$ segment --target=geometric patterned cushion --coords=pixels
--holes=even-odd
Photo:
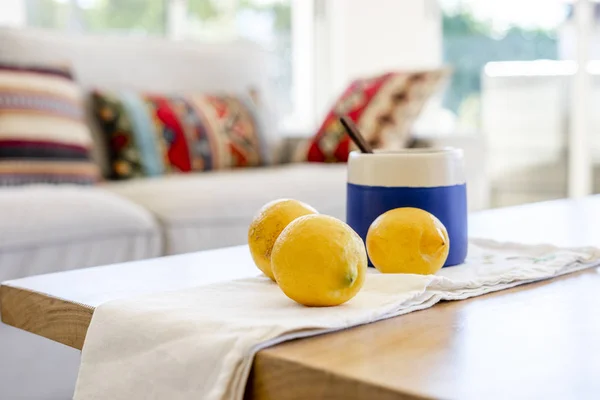
[[[93,184],[99,179],[99,169],[91,159],[90,151],[92,143],[91,133],[84,121],[84,110],[80,90],[68,70],[62,68],[0,64],[0,186],[21,185],[35,183],[56,183]]]
[[[410,72],[393,72],[366,79],[360,79],[352,82],[340,97],[327,115],[317,134],[311,140],[305,153],[305,160],[315,162],[346,162],[350,151],[356,149],[339,121],[339,115],[348,115],[358,126],[361,132],[374,149],[389,148],[392,143],[403,145],[407,144],[410,127],[427,101],[438,89],[450,73],[447,69]]]
[[[181,173],[263,165],[267,159],[266,149],[261,134],[260,123],[250,99],[221,95],[168,96],[151,94],[141,94],[128,91],[106,92],[96,90],[92,94],[92,108],[107,141],[111,164],[111,179],[124,179],[173,173]]]

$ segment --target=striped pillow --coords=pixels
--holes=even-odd
[[[99,174],[98,168],[91,159],[90,150],[92,143],[91,134],[84,120],[84,110],[81,94],[69,71],[57,68],[31,67],[0,64],[0,186],[29,184],[34,183],[60,183],[91,184],[98,180]]]

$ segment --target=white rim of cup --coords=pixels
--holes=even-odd
[[[382,156],[409,155],[421,156],[428,155],[438,155],[443,154],[448,155],[453,154],[462,157],[463,155],[463,150],[459,148],[449,147],[432,147],[430,148],[413,148],[393,150],[387,150],[375,149],[373,153],[363,153],[358,150],[354,150],[350,152],[350,156],[357,157],[355,156],[366,157]]]
[[[465,183],[465,176],[463,162],[463,153],[462,149],[450,147],[440,147],[436,148],[422,148],[387,151],[376,151],[372,154],[355,151],[351,152],[348,161],[348,182],[352,184],[367,186],[396,187],[434,187],[459,185]]]

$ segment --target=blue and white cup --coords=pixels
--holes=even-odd
[[[438,149],[410,149],[390,152],[376,151],[373,155],[352,151],[348,160],[347,207],[347,223],[365,240],[370,225],[379,216],[387,211],[402,207],[413,207],[425,210],[436,216],[446,227],[450,241],[449,255],[444,266],[451,266],[463,263],[466,257],[468,244],[466,185],[462,150],[454,148],[442,148]]]

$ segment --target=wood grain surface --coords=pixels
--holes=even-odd
[[[95,308],[88,305],[65,300],[46,294],[19,288],[3,285],[0,289],[0,310],[3,322],[7,324],[44,337],[77,349],[81,349]]]
[[[427,310],[331,334],[286,343],[258,352],[246,392],[246,399],[351,399],[531,399],[600,398],[600,311],[600,274],[597,268],[557,278],[462,301],[441,303]],[[243,249],[235,248],[168,258],[27,278],[3,284],[0,288],[2,322],[80,349],[96,303],[130,294],[145,293],[162,287],[169,289],[195,285],[202,274],[198,269],[217,260],[238,270],[234,274],[242,276],[252,271],[238,262],[245,254]],[[497,239],[528,242],[549,242],[565,246],[600,245],[600,197],[575,201],[561,201],[480,213],[470,219],[471,234]],[[224,275],[210,278],[216,280],[232,278]]]

